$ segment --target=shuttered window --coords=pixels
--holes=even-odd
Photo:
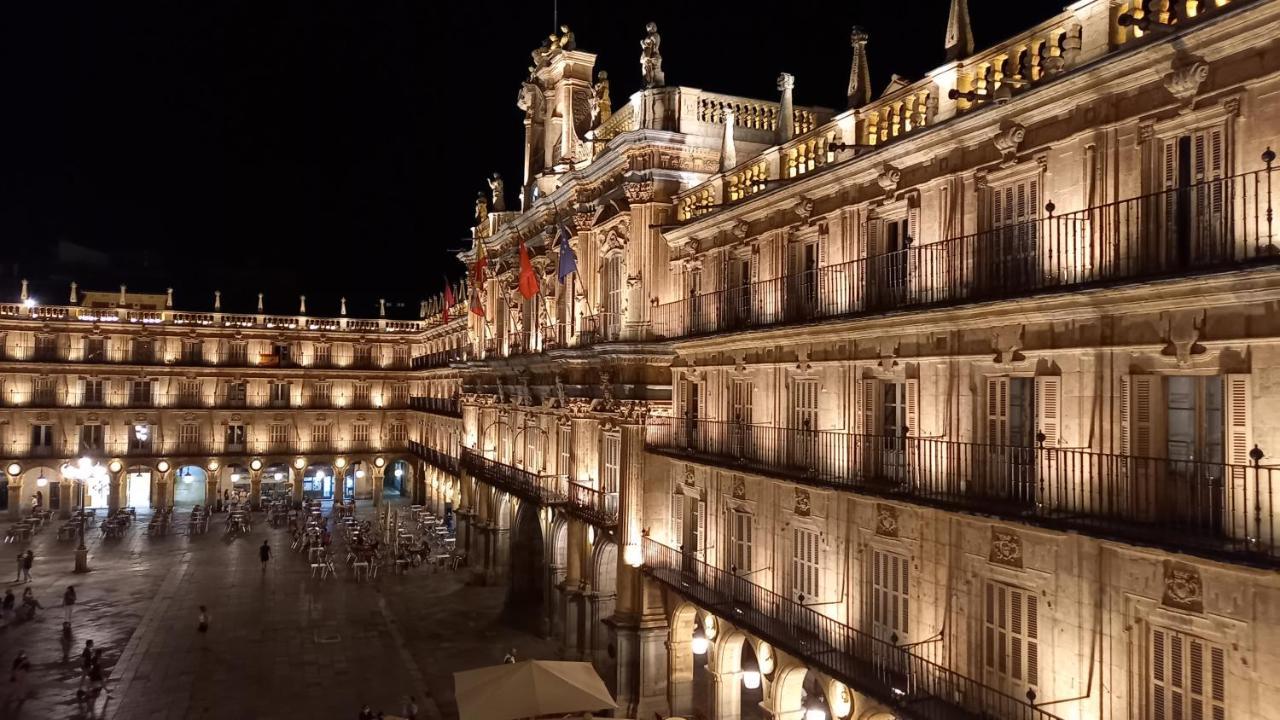
[[[1227,716],[1225,684],[1227,655],[1226,648],[1198,637],[1162,628],[1152,627],[1150,633],[1150,641],[1148,647],[1148,666],[1150,694],[1148,720],[1225,720]]]
[[[730,514],[729,527],[729,559],[730,569],[734,569],[739,574],[748,573],[753,569],[752,560],[753,537],[752,520],[752,514],[734,509]]]
[[[870,599],[871,625],[874,637],[891,642],[895,635],[899,643],[906,641],[909,627],[909,569],[907,557],[899,554],[877,549],[872,552]]]
[[[1009,396],[1009,377],[994,377],[987,380],[986,406],[986,439],[989,444],[1006,445],[1009,441],[1009,425],[1008,418]]]
[[[816,532],[800,528],[794,528],[792,539],[791,587],[793,598],[811,601],[818,597],[820,588],[820,569],[819,536]]]
[[[562,475],[567,475],[572,478],[573,473],[572,468],[572,426],[562,426],[558,428],[558,444],[559,458],[558,473]]]
[[[1039,648],[1038,597],[1029,591],[989,580],[985,586],[984,635],[983,639],[984,665],[988,675],[1000,679],[1007,688],[1035,687],[1039,685]]]
[[[814,379],[798,379],[792,382],[792,427],[797,429],[818,430],[818,381]]]
[[[609,494],[618,493],[620,482],[620,437],[615,435],[604,435],[602,445],[601,491]]]
[[[199,444],[199,426],[194,423],[185,423],[180,426],[179,442],[181,446],[188,448]]]
[[[729,421],[747,424],[752,424],[752,403],[753,383],[748,379],[739,378],[731,380],[730,394]]]

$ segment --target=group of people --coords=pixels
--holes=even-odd
[[[17,556],[17,575],[14,582],[22,582],[31,583],[31,571],[34,564],[34,552],[29,549],[24,552],[19,552]]]
[[[419,712],[415,697],[411,695],[406,698],[403,706],[402,717],[408,720],[417,720]],[[367,703],[362,708],[358,715],[358,720],[379,720],[388,716],[382,711],[373,711]]]

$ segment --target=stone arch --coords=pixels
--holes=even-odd
[[[203,466],[196,464],[186,464],[174,468],[174,507],[189,507],[206,504],[206,495],[208,483],[208,471]]]
[[[39,493],[45,508],[50,507],[50,500],[53,484],[61,482],[61,470],[51,465],[42,464],[38,462],[29,467],[25,467],[21,473],[11,479],[7,475],[3,477],[13,484],[20,509],[25,511],[32,507],[32,497]],[[45,485],[40,484],[41,477],[45,480]]]
[[[544,613],[545,594],[542,570],[546,565],[543,529],[539,510],[535,504],[510,501],[507,505],[514,506],[514,525],[510,533],[510,579],[506,601],[506,613],[512,622],[529,627],[534,630],[541,630],[541,619]]]
[[[771,715],[779,720],[802,720],[804,715],[803,702],[808,691],[820,692],[831,708],[828,693],[830,686],[828,678],[793,660],[782,662],[780,657],[778,666],[766,700]]]
[[[694,681],[695,657],[692,652],[691,644],[694,627],[698,619],[698,610],[696,606],[677,597],[669,616],[668,667],[668,700],[673,715],[688,717],[694,715]]]
[[[765,682],[762,676],[760,685],[753,689],[745,687],[742,682],[744,662],[749,656],[753,660],[756,656],[758,642],[744,632],[722,620],[718,620],[720,628],[714,647],[714,654],[708,666],[717,678],[713,700],[712,716],[716,718],[757,718],[761,716],[761,706],[765,691]]]
[[[591,600],[592,628],[591,648],[592,657],[611,691],[616,691],[616,661],[617,655],[615,631],[608,621],[613,615],[616,607],[618,560],[618,547],[611,537],[598,535],[593,550],[591,574],[591,586],[596,593]]]
[[[561,588],[566,576],[568,552],[568,517],[561,513],[556,516],[550,525],[548,535],[550,540],[546,581],[546,592],[548,617],[546,630],[548,634],[559,637],[564,636],[565,596]]]

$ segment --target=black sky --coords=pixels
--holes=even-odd
[[[250,309],[259,291],[267,292],[268,311],[293,312],[303,291],[314,314],[334,312],[339,294],[351,298],[351,314],[370,315],[380,295],[405,304],[396,314],[414,314],[419,297],[439,291],[442,274],[462,271],[450,254],[467,234],[474,196],[495,169],[508,178],[511,203],[521,174],[522,130],[515,98],[533,49],[552,28],[552,0],[515,4],[418,0],[222,0],[106,3],[94,2],[8,2],[0,13],[0,62],[4,91],[0,127],[0,301],[16,297],[19,276],[32,274],[33,289],[51,301],[64,301],[69,276],[85,287],[160,291],[172,284],[179,308],[206,308],[218,287],[228,308]],[[913,79],[941,63],[948,0],[825,3],[806,0],[750,4],[676,2],[612,3],[560,0],[560,20],[573,28],[580,48],[599,53],[598,68],[610,71],[615,108],[639,87],[638,43],[648,20],[659,23],[667,84],[773,99],[778,72],[795,74],[797,103],[841,108],[848,71],[850,24],[867,28],[873,87],[878,94],[894,72]],[[978,47],[998,41],[1058,12],[1063,2],[970,0]],[[93,272],[33,264],[61,240],[108,252],[114,267]]]

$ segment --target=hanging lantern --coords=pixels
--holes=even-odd
[[[691,648],[694,655],[705,655],[709,647],[709,642],[704,629],[701,624],[696,624],[692,635]],[[805,720],[825,720],[825,718],[809,718],[806,716]]]
[[[754,653],[750,653],[744,658],[741,665],[743,687],[749,690],[754,690],[760,687],[762,678],[759,665]]]

